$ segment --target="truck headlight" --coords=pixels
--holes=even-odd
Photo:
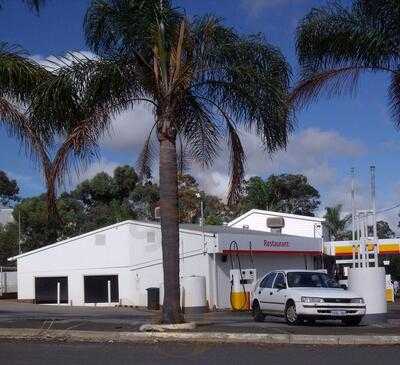
[[[353,298],[352,300],[351,298],[351,303],[363,304],[364,303],[364,299],[362,298]]]
[[[321,298],[317,297],[301,297],[301,302],[308,303],[322,303],[325,301]]]

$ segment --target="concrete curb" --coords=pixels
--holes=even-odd
[[[194,330],[197,326],[195,322],[187,322],[189,323],[173,324],[145,324],[140,326],[139,331],[142,332],[161,332],[179,330]]]
[[[0,340],[33,341],[77,342],[100,343],[132,343],[155,342],[174,342],[223,343],[277,344],[312,345],[400,345],[400,335],[316,335],[284,334],[236,333],[183,332],[185,333],[167,332],[113,332],[62,330],[22,329],[0,329]]]

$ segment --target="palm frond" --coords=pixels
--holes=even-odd
[[[9,44],[5,42],[0,42],[0,95],[9,95],[18,102],[23,102],[27,101],[29,97],[40,82],[42,82],[44,78],[48,77],[48,72],[42,67],[32,60],[28,58],[24,50],[17,46]]]
[[[218,19],[208,17],[197,19],[193,25],[197,43],[194,52],[195,60],[201,66],[196,69],[196,78],[193,85],[193,92],[201,97],[205,95],[232,117],[237,124],[246,126],[249,130],[253,128],[260,137],[266,148],[271,153],[286,146],[288,136],[293,128],[294,122],[288,94],[291,72],[290,68],[280,51],[268,43],[260,36],[256,35],[245,37],[241,37],[232,30],[221,25]]]
[[[329,97],[334,97],[340,95],[345,90],[353,94],[356,89],[358,80],[360,75],[366,69],[359,67],[345,67],[347,68],[336,69],[332,69],[315,74],[309,78],[301,80],[295,87],[290,96],[291,103],[296,107],[301,108],[316,100],[320,95],[324,93]]]
[[[244,150],[239,136],[236,128],[234,124],[227,120],[227,125],[228,137],[230,153],[230,184],[228,198],[228,204],[231,205],[238,202],[241,196],[242,190],[242,184],[244,180],[245,170],[245,164],[246,158]]]
[[[353,92],[358,76],[362,71],[395,73],[398,68],[400,56],[399,50],[400,12],[398,1],[394,0],[385,1],[381,0],[372,1],[360,0],[354,0],[352,6],[346,7],[336,2],[310,11],[298,25],[296,47],[301,68],[301,80],[294,93],[294,100],[300,100],[300,107],[312,101],[326,87],[329,96],[338,94],[349,89]],[[395,110],[392,98],[392,113],[396,124],[398,124],[400,114],[394,115]]]
[[[391,83],[389,89],[389,102],[391,114],[397,128],[400,128],[400,70],[392,75]]]
[[[155,161],[157,155],[157,151],[155,141],[155,136],[154,131],[156,124],[154,124],[147,136],[140,154],[137,160],[136,164],[139,180],[150,179],[152,175],[152,168]]]
[[[98,54],[104,56],[109,56],[134,53],[149,69],[153,52],[154,36],[155,31],[158,27],[159,21],[163,21],[165,32],[165,39],[169,42],[176,25],[180,23],[182,16],[176,9],[172,8],[170,0],[92,0],[85,16],[84,25],[85,36],[88,44],[91,49]],[[171,45],[167,43],[168,49]]]
[[[218,141],[220,137],[220,132],[217,126],[212,119],[212,115],[204,102],[189,93],[186,97],[186,101],[182,104],[183,110],[179,114],[181,119],[178,123],[178,134],[181,134],[190,147],[190,155],[193,160],[199,163],[203,167],[210,167],[212,164],[220,149]]]

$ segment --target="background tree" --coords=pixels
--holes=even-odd
[[[243,204],[242,211],[247,211],[251,209],[256,209],[269,210],[294,214],[313,216],[315,211],[320,205],[320,196],[318,191],[310,184],[305,176],[292,174],[282,174],[280,175],[272,175],[265,181],[259,177],[251,177],[245,184],[245,196],[243,200]]]
[[[155,219],[154,215],[155,209],[159,204],[159,198],[160,198],[158,185],[149,180],[137,185],[130,195],[130,200],[132,204],[138,220],[153,220]]]
[[[267,184],[261,177],[257,176],[251,178],[247,181],[245,181],[244,186],[245,195],[244,202],[244,206],[243,210],[246,211],[251,209],[270,210],[269,203],[270,205],[270,195]]]
[[[312,9],[299,24],[297,32],[297,51],[300,65],[302,79],[293,93],[293,100],[301,104],[307,103],[315,99],[322,91],[326,91],[329,96],[334,96],[347,89],[353,90],[360,75],[366,71],[387,73],[390,78],[389,93],[389,106],[396,126],[400,125],[400,9],[398,0],[354,0],[351,7],[346,7],[337,2],[332,3],[327,6]]]
[[[324,226],[327,231],[330,240],[340,241],[341,240],[347,240],[352,238],[352,233],[347,229],[348,225],[351,220],[351,215],[343,216],[342,209],[342,205],[340,204],[333,207],[327,207],[326,212],[324,216],[325,219]]]
[[[85,33],[88,46],[101,58],[87,62],[80,61],[58,73],[63,83],[74,81],[92,90],[93,97],[101,107],[119,111],[140,102],[148,102],[153,108],[155,122],[148,128],[154,133],[159,145],[160,202],[163,258],[164,284],[163,323],[173,323],[182,321],[179,287],[179,235],[178,222],[177,141],[182,138],[190,148],[190,156],[208,167],[217,155],[220,140],[228,141],[232,176],[230,187],[229,202],[237,200],[244,174],[245,155],[237,129],[242,126],[252,130],[259,136],[267,151],[271,153],[286,146],[288,135],[292,129],[291,118],[291,109],[288,97],[290,69],[282,54],[258,35],[242,36],[232,29],[224,26],[221,21],[211,16],[188,19],[167,0],[92,0],[85,18]],[[153,137],[151,132],[140,159],[141,173],[147,172],[151,162]],[[59,84],[48,88],[48,95],[56,95]],[[61,100],[56,106],[63,108]]]
[[[125,199],[129,197],[129,196],[134,190],[138,181],[138,177],[135,171],[132,167],[127,165],[117,167],[114,171],[114,180],[116,187],[117,193],[120,198]]]
[[[179,222],[186,223],[194,223],[197,216],[199,216],[200,206],[200,200],[196,194],[200,194],[199,186],[196,180],[191,175],[178,173],[178,202]]]
[[[10,263],[6,260],[10,257],[12,257],[18,254],[18,225],[15,223],[9,223],[3,226],[0,223],[0,266],[10,266]]]
[[[386,221],[380,220],[381,221],[377,221],[377,235],[379,239],[385,239],[394,238],[395,236],[395,232],[392,230],[391,229],[389,225]]]
[[[0,207],[1,205],[5,206],[9,206],[11,202],[14,202],[18,200],[18,198],[19,188],[17,183],[16,180],[10,179],[4,171],[0,170]]]

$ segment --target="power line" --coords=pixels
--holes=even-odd
[[[389,211],[400,207],[400,203],[397,204],[389,208],[382,209],[377,211],[377,213],[381,213]]]

